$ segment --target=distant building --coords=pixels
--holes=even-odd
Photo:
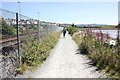
[[[20,24],[22,25],[18,27],[24,28],[24,25],[27,24],[36,24],[37,25],[38,24],[38,20],[34,19],[20,19],[19,21],[18,19],[18,24]],[[16,23],[16,19],[9,18],[5,18],[5,19],[1,16],[0,15],[0,19],[6,20],[4,21],[9,25],[15,25]],[[62,26],[66,26],[68,25],[64,25],[58,23],[54,23],[50,22],[40,21],[40,24],[43,25],[49,25],[58,26],[62,25]]]

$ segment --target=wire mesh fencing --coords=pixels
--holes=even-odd
[[[13,12],[1,9],[0,10],[0,26],[1,30],[0,39],[0,52],[1,50],[0,59],[0,78],[4,78],[8,77],[9,78],[14,77],[17,73],[16,74],[16,69],[19,65],[19,63],[20,65],[22,60],[21,56],[25,54],[23,53],[22,48],[22,44],[26,44],[27,42],[34,41],[36,39],[40,40],[44,39],[44,38],[49,36],[50,33],[55,33],[53,32],[59,31],[62,29],[58,27],[59,25],[60,24],[53,23],[42,21],[35,19],[33,19],[29,17]]]
[[[1,31],[0,38],[1,36],[0,41],[0,52],[1,50],[0,57],[0,78],[7,77],[13,77],[13,74],[15,74],[15,67],[17,64],[16,60],[17,58],[17,54],[16,56],[17,52],[16,48],[17,50],[16,41],[16,13],[9,11],[1,9],[0,10],[1,14],[0,15],[0,25]]]

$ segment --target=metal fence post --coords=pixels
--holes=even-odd
[[[17,47],[18,53],[17,55],[18,59],[19,64],[20,62],[20,55],[19,42],[19,32],[18,19],[18,13],[16,13],[16,25],[17,37]]]
[[[53,24],[51,22],[51,31],[53,34]]]
[[[49,34],[49,23],[47,23],[47,38]]]
[[[117,43],[118,49],[118,53],[120,56],[119,52],[120,54],[120,49],[119,51],[120,47],[120,0],[118,3],[118,24],[117,29],[118,27],[117,39]]]
[[[120,24],[118,24],[117,28],[118,26],[118,30],[117,41],[118,45],[117,43],[118,47],[118,54],[120,52],[119,48],[120,50]]]
[[[38,40],[40,40],[40,23],[38,19]]]

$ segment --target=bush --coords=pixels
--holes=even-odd
[[[80,52],[82,54],[88,54],[89,52],[88,48],[89,48],[85,43],[81,43],[79,46]]]
[[[76,44],[77,42],[80,50],[81,50],[81,54],[87,54],[87,55],[92,61],[92,63],[93,65],[98,67],[98,70],[105,70],[107,73],[108,71],[109,77],[114,78],[120,78],[119,74],[120,70],[120,56],[118,52],[118,48],[117,46],[112,48],[112,49],[109,47],[104,46],[104,44],[103,40],[99,39],[101,40],[98,40],[91,36],[89,32],[85,35],[87,36],[82,36],[82,32],[79,36],[79,34],[74,35],[73,38],[76,42]]]
[[[69,34],[73,35],[74,33],[78,31],[79,30],[75,27],[70,27],[72,26],[68,27],[67,28],[67,32],[68,30]]]
[[[10,25],[8,25],[3,19],[2,22],[0,22],[0,24],[3,24],[1,25],[0,26],[1,30],[2,28],[2,34],[3,38],[5,36],[15,35],[16,33],[16,28],[14,26]]]
[[[60,32],[55,34],[50,34],[50,36],[45,38],[45,39],[39,42],[38,40],[35,40],[31,42],[27,42],[26,44],[22,44],[22,55],[21,53],[22,57],[22,63],[24,64],[20,65],[20,68],[17,68],[21,70],[18,72],[23,72],[27,69],[31,69],[35,68],[46,60],[49,55],[51,49],[54,48],[54,47],[58,40],[60,36]],[[24,67],[25,66],[27,67]]]

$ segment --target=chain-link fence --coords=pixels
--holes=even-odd
[[[55,33],[53,32],[59,31],[62,29],[58,27],[59,25],[60,24],[53,23],[42,21],[35,19],[30,18],[26,16],[13,12],[1,9],[0,10],[0,25],[1,31],[0,38],[1,36],[0,41],[0,52],[1,50],[0,59],[0,78],[13,77],[16,75],[15,71],[17,66],[21,63],[21,57],[19,56],[25,55],[22,52],[22,48],[21,44],[25,44],[29,41],[34,41],[36,39],[42,40],[43,39],[48,36],[49,36],[50,33]]]
[[[17,57],[16,53],[17,55],[17,48],[16,43],[17,45],[16,38],[17,40],[16,35],[16,13],[5,10],[0,9],[0,25],[1,31],[0,38],[1,36],[0,41],[0,52],[1,50],[0,59],[0,76],[1,78],[6,77],[13,77],[13,74],[16,74],[14,73],[15,71],[15,66],[17,65],[16,61]],[[13,45],[14,44],[16,45]]]

